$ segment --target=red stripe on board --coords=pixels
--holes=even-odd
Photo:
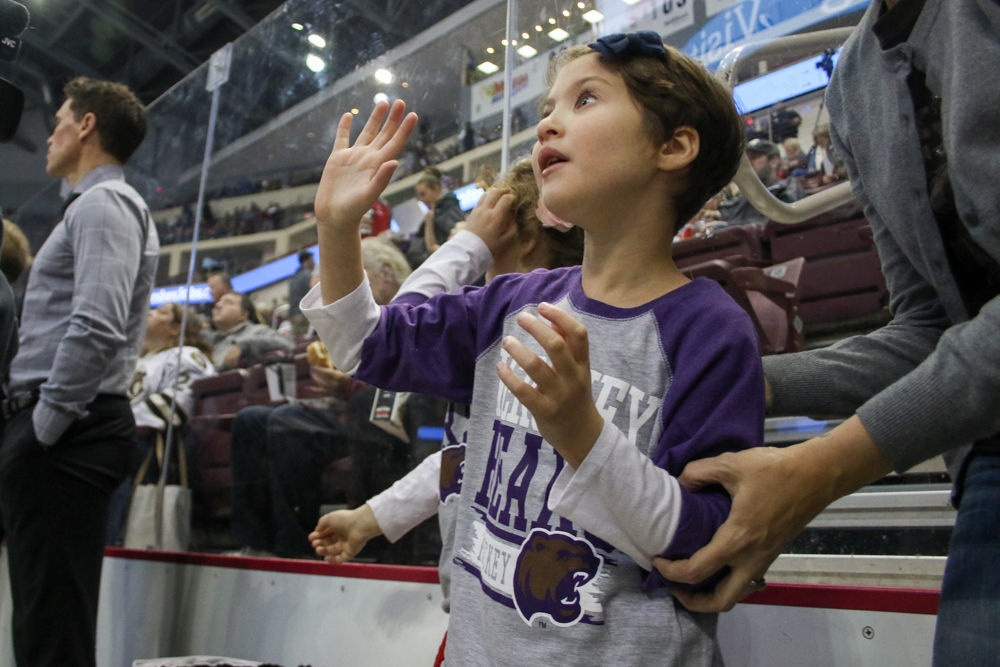
[[[877,587],[856,587],[806,584],[772,583],[764,591],[753,594],[744,600],[743,604],[872,611],[937,615],[940,591],[932,589]],[[437,567],[398,566],[348,563],[339,566],[316,561],[225,556],[212,554],[167,552],[106,547],[105,552],[106,557],[206,566],[312,575],[435,584],[439,583]]]
[[[114,558],[240,569],[312,575],[435,584],[439,583],[437,567],[398,566],[352,563],[336,565],[318,561],[273,558],[257,558],[238,556],[226,556],[213,554],[169,552],[106,547],[104,556]]]
[[[931,589],[879,587],[856,587],[825,585],[775,583],[768,584],[766,589],[744,599],[743,603],[752,604],[888,612],[937,615],[941,591]]]

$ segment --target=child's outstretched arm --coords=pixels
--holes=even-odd
[[[318,189],[315,204],[320,254],[320,272],[323,305],[328,305],[352,293],[364,280],[360,246],[360,221],[387,185],[398,164],[395,158],[404,147],[417,121],[416,113],[404,116],[405,104],[398,99],[391,106],[383,102],[377,104],[354,145],[350,146],[350,132],[353,116],[349,112],[343,115],[338,125],[334,146],[325,166]]]

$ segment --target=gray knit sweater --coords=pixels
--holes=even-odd
[[[854,192],[871,224],[891,297],[892,322],[877,332],[847,339],[827,349],[765,358],[765,373],[773,388],[775,414],[848,415],[856,412],[876,444],[900,472],[939,453],[951,452],[948,465],[954,477],[972,442],[1000,433],[1000,298],[994,298],[971,320],[948,265],[939,230],[931,211],[907,78],[913,66],[926,73],[927,88],[942,99],[943,133],[957,209],[975,242],[1000,262],[1000,125],[997,115],[1000,104],[995,77],[1000,68],[1000,4],[986,0],[928,0],[907,42],[883,51],[871,29],[881,2],[874,1],[845,48],[826,95],[834,132],[834,146],[847,163]]]

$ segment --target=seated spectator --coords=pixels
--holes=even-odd
[[[112,496],[109,511],[107,545],[122,544],[131,495],[136,475],[150,447],[166,434],[172,401],[177,400],[174,409],[174,433],[178,434],[191,413],[194,401],[190,386],[196,381],[217,374],[207,356],[213,351],[202,334],[203,322],[199,315],[189,311],[185,331],[185,346],[178,351],[183,309],[178,303],[167,303],[149,311],[143,348],[130,389],[130,400],[137,428],[137,439],[129,476]],[[138,483],[153,483],[158,475],[154,465],[149,471],[147,479]]]
[[[237,367],[241,360],[251,359],[272,351],[290,348],[294,346],[293,340],[258,322],[255,309],[248,295],[231,292],[222,296],[212,310],[212,320],[215,330],[207,332],[207,337],[214,349],[212,358],[216,368],[219,372]]]
[[[804,190],[796,178],[781,179],[777,177],[781,166],[781,157],[777,146],[768,141],[756,139],[747,144],[746,153],[751,165],[762,182],[775,197],[787,203],[791,203],[804,197]],[[763,225],[769,220],[754,208],[744,195],[719,203],[718,218],[731,226],[752,224]]]
[[[324,407],[290,404],[277,407],[251,406],[240,411],[233,420],[231,448],[233,482],[232,531],[244,547],[233,555],[259,556],[273,554],[286,557],[307,556],[313,553],[308,537],[319,518],[322,470],[332,461],[357,454],[358,434],[367,429],[373,393],[367,386],[332,368],[325,367],[318,361],[309,370],[318,390],[312,395],[329,399]],[[377,238],[362,240],[363,261],[376,302],[386,305],[396,293],[409,271],[405,258],[393,245]],[[346,401],[352,401],[353,415],[347,408]],[[383,489],[363,489],[371,494]],[[396,440],[382,432],[382,439]],[[359,452],[370,460],[371,453]]]
[[[288,301],[289,305],[289,317],[293,334],[300,335],[305,334],[309,327],[308,322],[300,310],[299,303],[311,288],[311,281],[315,263],[313,255],[307,250],[302,250],[298,256],[300,268],[292,277],[289,283]]]
[[[813,133],[814,146],[809,151],[806,168],[809,176],[820,175],[823,184],[846,178],[847,172],[845,163],[836,153],[831,145],[830,126],[825,124],[817,126]]]
[[[790,138],[783,141],[783,147],[785,151],[784,168],[783,173],[787,175],[805,175],[805,170],[808,163],[808,156],[802,152],[801,147],[797,139]],[[796,174],[795,170],[803,170],[801,174]]]
[[[444,190],[441,171],[428,167],[415,187],[416,198],[430,209],[425,216],[423,229],[418,231],[411,240],[407,255],[411,267],[417,267],[442,244],[446,242],[450,231],[457,221],[466,219],[454,192]]]

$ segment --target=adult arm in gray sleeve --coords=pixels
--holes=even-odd
[[[764,359],[764,368],[773,393],[774,414],[848,415],[856,412],[874,442],[900,472],[935,455],[1000,432],[1000,350],[995,334],[1000,328],[1000,300],[994,298],[973,320],[953,327],[934,291],[900,249],[865,194],[864,182],[849,159],[852,186],[872,226],[891,298],[892,323],[871,334],[849,338],[827,349]],[[841,141],[835,136],[835,148],[849,154]]]
[[[40,399],[33,412],[33,422],[38,440],[44,444],[54,444],[74,420],[87,415],[86,406],[95,398],[108,364],[119,348],[127,343],[127,320],[142,253],[142,213],[125,197],[107,188],[94,188],[82,196],[72,220],[67,221],[67,232],[72,241],[74,257],[74,287],[70,319],[67,331],[59,343],[48,380],[40,388]]]

